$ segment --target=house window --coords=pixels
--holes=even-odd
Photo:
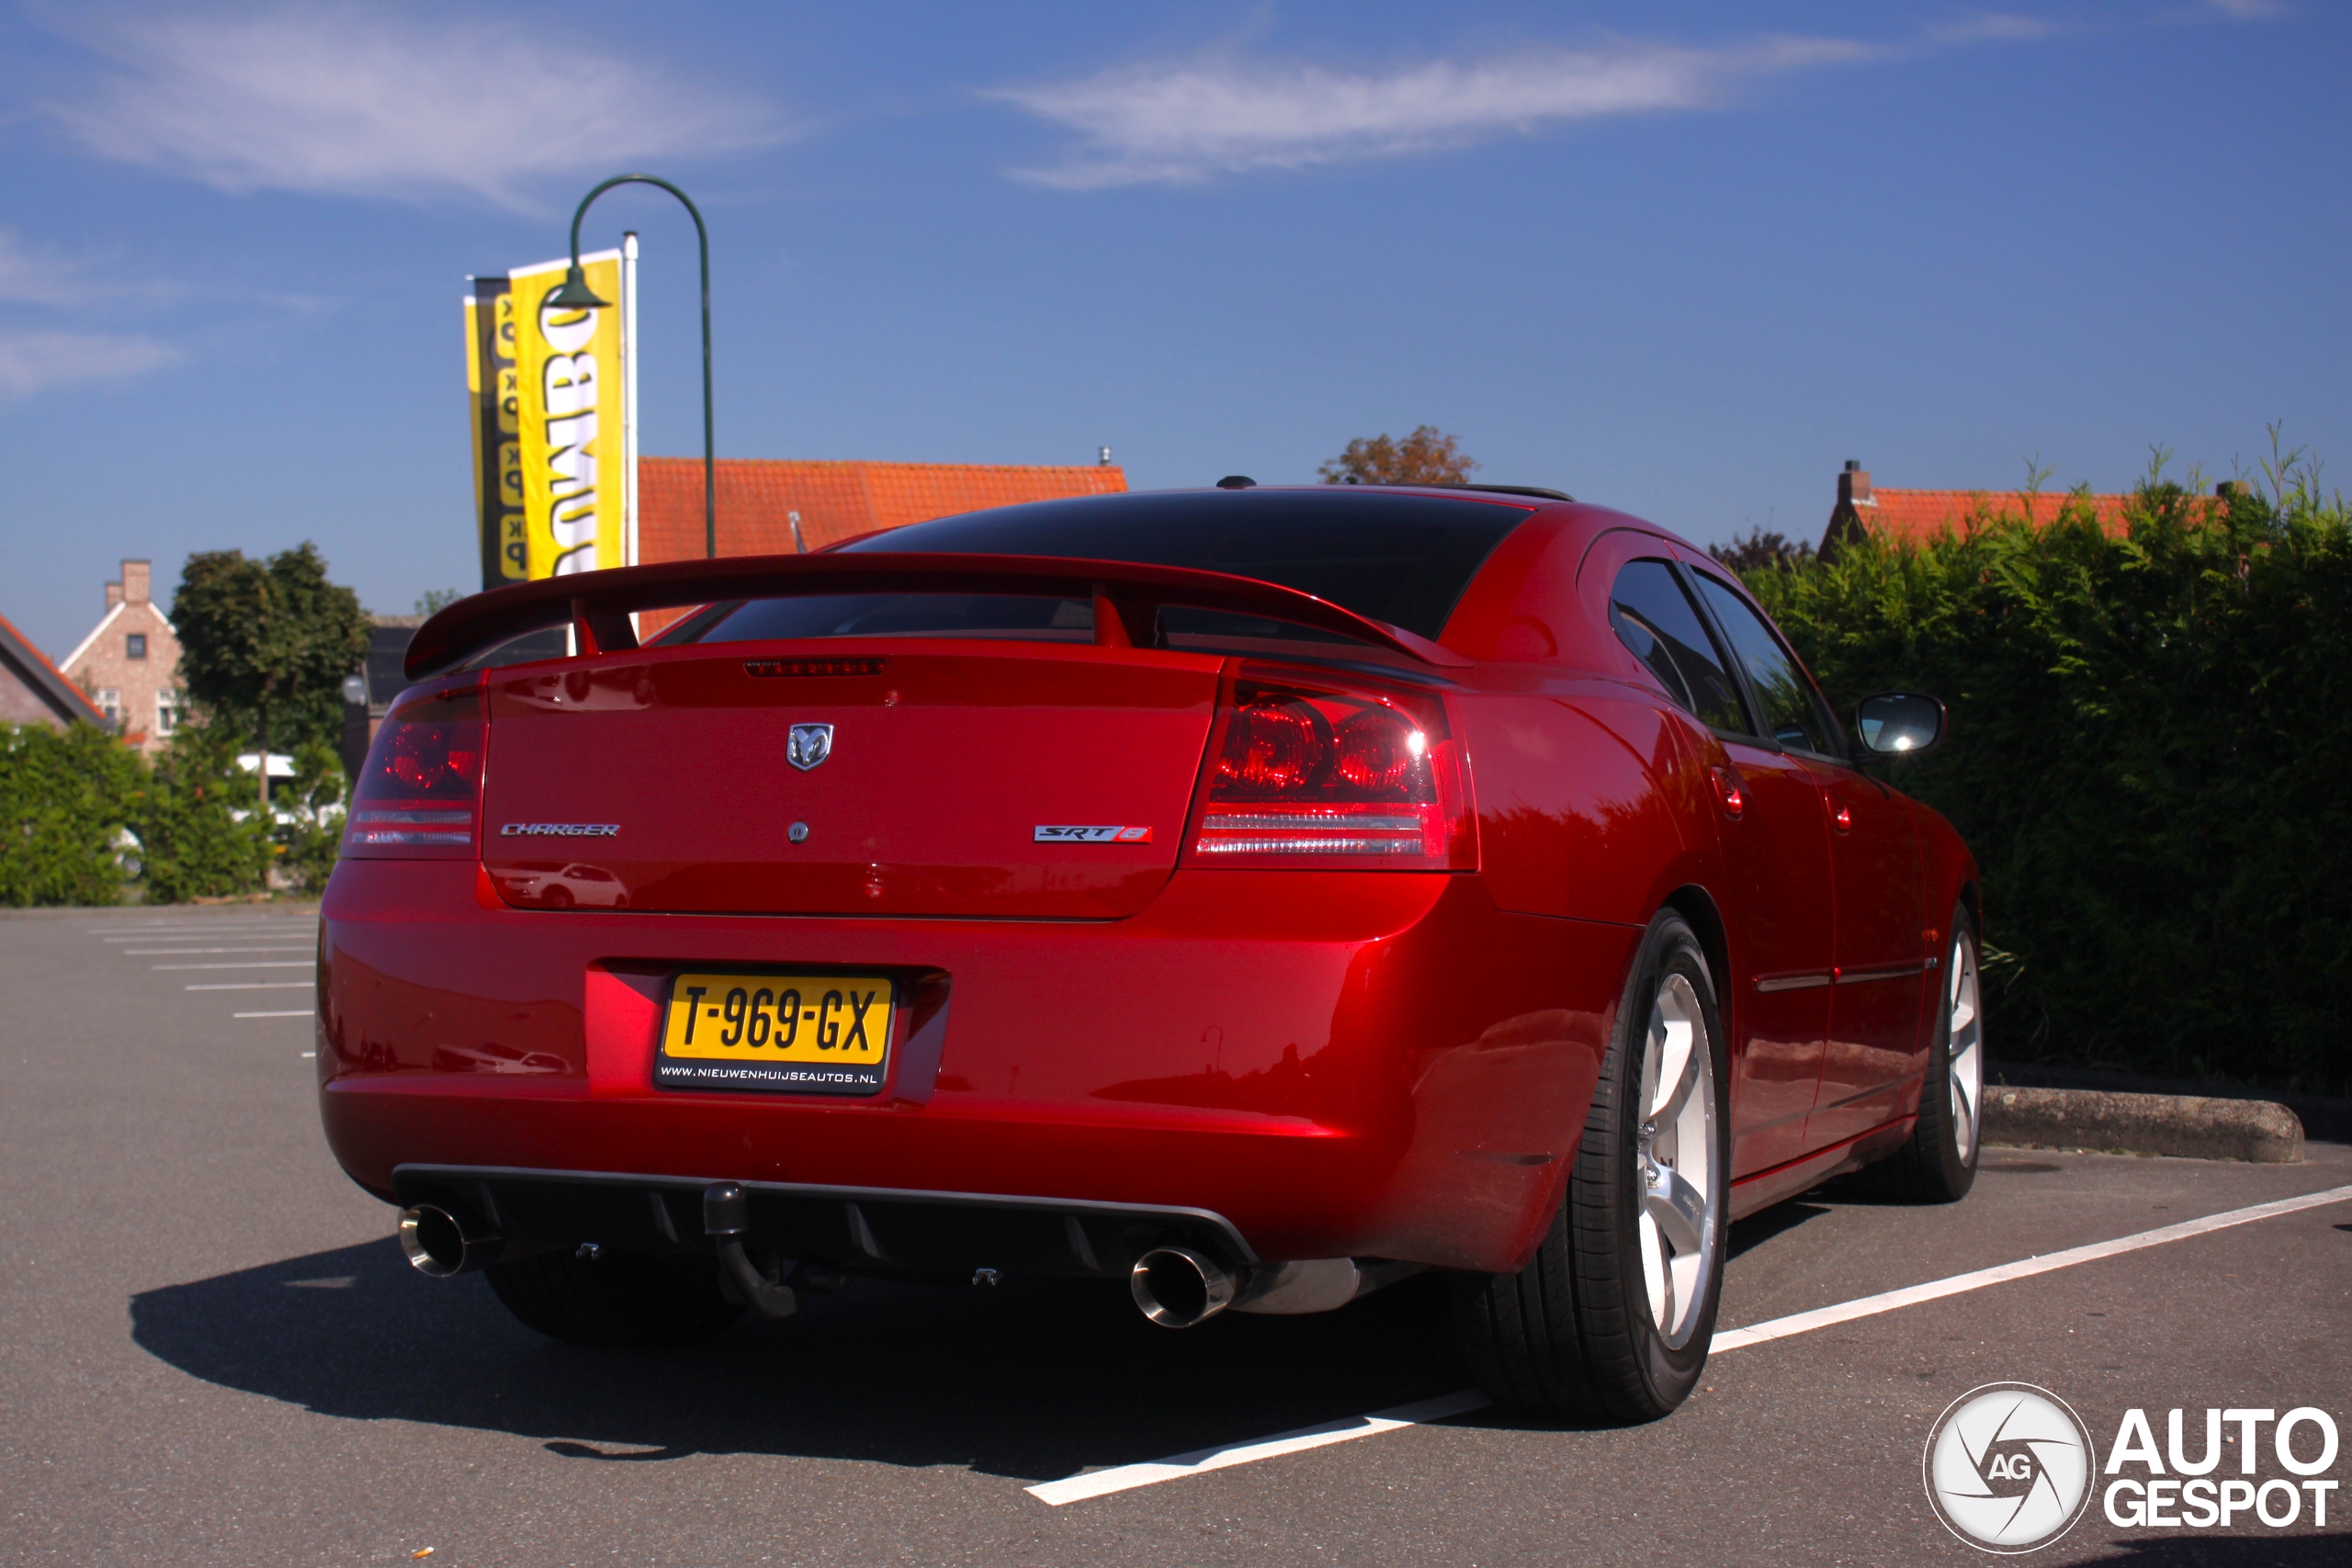
[[[170,737],[175,729],[178,703],[175,692],[165,691],[158,694],[156,730],[157,737]]]
[[[147,656],[147,637],[143,634],[129,634],[126,638],[126,657],[132,660],[144,660]]]
[[[119,689],[101,688],[95,694],[95,704],[109,722],[119,724],[121,717],[121,694]]]

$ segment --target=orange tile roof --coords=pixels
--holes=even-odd
[[[1040,500],[1124,491],[1127,488],[1123,468],[1107,465],[1063,467],[959,465],[722,458],[716,464],[718,548],[722,556],[794,552],[790,513],[798,512],[802,540],[810,550],[865,533],[980,509]],[[640,563],[699,558],[705,554],[704,479],[699,458],[641,457],[639,464]]]
[[[2134,497],[2122,494],[2076,495],[2070,491],[2039,492],[1873,488],[1871,474],[1853,459],[1837,476],[1837,498],[1818,549],[1824,559],[1833,557],[1841,545],[1864,537],[1917,547],[1946,535],[1965,536],[1993,520],[2023,518],[2038,528],[2049,525],[2066,509],[2087,505],[2094,522],[2110,537],[2122,537],[2128,531],[2127,511]],[[2202,522],[2228,510],[2240,481],[2227,481],[2215,486],[2211,495],[2190,499],[2191,514]]]
[[[1874,504],[1855,502],[1853,513],[1871,535],[1896,542],[1922,544],[1943,533],[1965,533],[1973,524],[1996,517],[2027,516],[2036,527],[2054,522],[2063,508],[2078,498],[2064,492],[2029,495],[2017,492],[1891,489],[1873,491]],[[2109,536],[2120,536],[2126,530],[2124,509],[2131,497],[2120,494],[2097,494],[2087,498],[2097,523]]]

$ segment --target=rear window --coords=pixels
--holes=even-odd
[[[1088,558],[1203,570],[1268,581],[1320,597],[1363,615],[1435,639],[1478,568],[1532,507],[1449,498],[1290,491],[1239,491],[1088,497],[981,512],[901,527],[844,547],[848,551],[942,552]],[[1091,638],[1091,605],[1079,602],[977,595],[831,595],[753,602],[707,610],[664,642],[876,635],[1008,635],[1053,640]],[[1170,611],[1162,629],[1170,643],[1245,633],[1238,617]],[[1247,634],[1283,637],[1274,623],[1258,622]]]

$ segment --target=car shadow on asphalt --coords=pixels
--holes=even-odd
[[[1735,1223],[1729,1229],[1726,1260],[1733,1260],[1780,1235],[1832,1211],[1827,1205],[1801,1199],[1787,1201]]]
[[[133,1339],[152,1355],[204,1381],[345,1418],[401,1420],[514,1433],[581,1461],[649,1462],[695,1453],[763,1453],[967,1468],[1030,1482],[1252,1438],[1456,1391],[1471,1382],[1455,1353],[1442,1278],[1420,1276],[1330,1314],[1284,1318],[1230,1314],[1181,1333],[1146,1324],[1119,1282],[1013,1279],[994,1289],[917,1287],[861,1279],[840,1297],[808,1297],[791,1321],[744,1325],[704,1347],[638,1352],[589,1350],[546,1340],[512,1321],[480,1276],[436,1282],[415,1274],[390,1237],[146,1292],[130,1301]]]

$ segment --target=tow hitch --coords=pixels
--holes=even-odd
[[[763,1273],[749,1257],[742,1239],[750,1232],[747,1194],[739,1183],[725,1181],[710,1184],[703,1191],[703,1219],[705,1234],[713,1240],[728,1288],[752,1310],[770,1319],[788,1318],[797,1309],[795,1291]]]

